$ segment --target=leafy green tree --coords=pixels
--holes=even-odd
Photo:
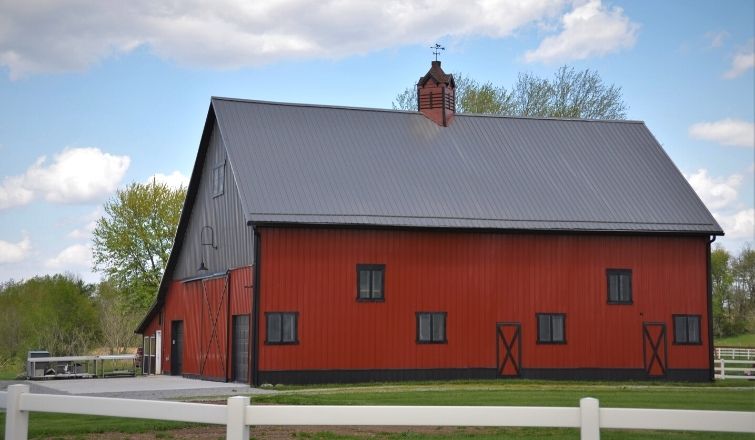
[[[749,247],[745,247],[738,256],[733,256],[719,245],[711,254],[711,269],[713,293],[713,323],[715,336],[731,336],[755,331],[755,252]]]
[[[129,306],[127,295],[117,288],[114,282],[105,280],[98,285],[94,302],[98,315],[98,320],[101,336],[101,342],[108,350],[110,354],[122,354],[130,347],[134,346],[136,339],[134,331],[142,317],[142,312]]]
[[[733,278],[730,268],[730,264],[731,256],[728,251],[718,245],[711,253],[711,277],[712,285],[713,327],[714,335],[719,337],[731,334],[731,329],[729,324],[730,320],[731,288],[732,290]]]
[[[70,355],[86,353],[96,344],[100,337],[96,311],[91,298],[92,286],[86,284],[72,275],[55,275],[53,276],[35,277],[23,282],[10,282],[0,287],[0,358],[21,360],[25,358],[26,352],[31,349],[44,349],[55,355]]]
[[[114,198],[104,205],[105,215],[97,221],[93,234],[93,255],[94,269],[105,273],[118,290],[126,293],[128,306],[132,309],[142,311],[153,301],[170,253],[186,192],[184,188],[174,189],[164,184],[154,181],[147,184],[133,183],[125,189],[117,192]]]
[[[602,119],[625,119],[627,107],[622,98],[621,88],[614,85],[606,85],[596,71],[587,69],[578,71],[571,67],[563,66],[557,71],[552,79],[542,78],[529,73],[520,73],[517,82],[509,89],[489,82],[481,83],[460,73],[454,74],[457,111],[461,113],[471,113],[518,116]],[[399,93],[393,103],[394,109],[417,110],[416,86]]]

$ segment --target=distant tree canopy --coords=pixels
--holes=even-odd
[[[71,275],[38,276],[22,282],[10,282],[0,285],[0,359],[26,359],[26,351],[33,349],[46,349],[53,355],[67,355],[85,353],[92,348],[100,336],[96,310],[92,301],[94,287]]]
[[[713,328],[715,336],[730,336],[750,332],[755,332],[755,250],[745,247],[738,256],[734,256],[720,246],[711,252],[711,270],[713,289]]]
[[[113,198],[104,205],[105,215],[97,221],[93,234],[93,255],[94,269],[105,273],[115,289],[128,297],[126,303],[130,309],[142,311],[148,307],[154,299],[172,247],[178,222],[186,193],[184,188],[176,189],[154,181],[146,184],[134,183],[125,189],[119,190]]]
[[[529,73],[520,73],[517,81],[511,88],[495,85],[491,82],[481,83],[461,73],[454,73],[457,113],[467,113],[518,116],[602,119],[626,119],[627,106],[623,101],[621,88],[614,85],[606,85],[598,73],[589,69],[578,71],[571,67],[563,66],[557,71],[552,79],[542,78]],[[417,110],[417,94],[416,87],[410,87],[398,95],[393,102],[393,109]]]

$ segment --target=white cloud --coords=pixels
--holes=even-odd
[[[13,243],[0,240],[0,264],[16,263],[22,261],[27,258],[31,249],[31,243],[28,236],[24,236],[19,242]]]
[[[624,14],[624,10],[618,7],[609,8],[602,5],[601,0],[590,0],[576,6],[572,11],[564,15],[562,19],[563,29],[560,34],[545,38],[535,50],[525,52],[525,62],[557,62],[583,59],[594,56],[601,56],[631,47],[635,44],[639,25],[630,21]]]
[[[722,120],[711,122],[701,122],[693,124],[689,129],[689,134],[692,138],[716,142],[723,145],[744,147],[751,148],[755,145],[755,124],[737,119],[726,118]]]
[[[724,230],[727,238],[733,239],[738,238],[753,239],[755,236],[755,209],[751,208],[747,209],[741,210],[729,215],[714,213],[714,216]]]
[[[80,244],[74,244],[64,249],[54,257],[46,260],[45,264],[49,269],[64,270],[74,271],[71,269],[87,268],[91,266],[92,251],[88,245]]]
[[[710,48],[718,48],[722,46],[725,39],[729,37],[729,33],[725,31],[719,31],[715,32],[711,31],[712,32],[708,32],[704,35],[707,41]]]
[[[693,174],[685,176],[690,184],[708,208],[710,210],[715,210],[731,206],[737,200],[738,194],[738,190],[743,180],[743,176],[736,174],[722,178],[709,176],[707,169],[700,169]]]
[[[755,38],[752,39],[736,53],[733,55],[730,69],[722,75],[726,79],[734,79],[755,66]]]
[[[138,47],[146,47],[158,56],[187,65],[216,68],[235,68],[259,65],[285,59],[345,57],[407,44],[427,44],[443,37],[460,38],[471,36],[502,38],[524,26],[557,17],[569,0],[477,0],[460,3],[455,0],[370,0],[350,2],[335,0],[313,2],[306,0],[272,0],[258,1],[236,0],[198,0],[178,2],[147,0],[133,0],[121,2],[89,2],[77,0],[62,0],[51,2],[0,2],[0,66],[6,66],[12,79],[39,72],[81,71],[107,57],[128,53]],[[603,11],[601,16],[610,24],[616,14]]]
[[[96,226],[97,220],[103,216],[104,212],[103,208],[100,206],[93,211],[89,214],[82,218],[82,221],[86,223],[80,227],[75,229],[68,233],[68,237],[79,240],[85,239],[86,240],[91,240],[92,232]]]
[[[44,156],[37,159],[26,171],[23,175],[6,177],[0,185],[0,209],[27,204],[37,197],[43,198],[47,201],[55,203],[79,203],[99,201],[115,190],[129,167],[130,161],[129,156],[115,156],[95,148],[72,148],[64,150],[50,161]]]
[[[166,175],[162,173],[157,173],[149,177],[146,181],[146,183],[150,183],[154,180],[159,183],[165,184],[172,188],[176,189],[180,187],[187,188],[189,183],[189,177],[184,175],[180,171],[176,170],[170,174]]]

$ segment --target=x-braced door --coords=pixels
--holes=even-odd
[[[199,372],[200,376],[227,379],[227,348],[229,320],[228,311],[229,302],[228,283],[228,276],[202,280],[203,310],[204,311],[201,342],[202,341]]]
[[[500,377],[519,377],[521,364],[521,324],[517,322],[505,322],[496,324],[497,356],[497,375]]]
[[[666,375],[667,365],[667,357],[666,324],[658,322],[643,322],[643,357],[645,370],[648,377],[662,377]]]

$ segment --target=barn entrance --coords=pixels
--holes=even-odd
[[[648,377],[663,377],[666,375],[667,361],[666,324],[661,322],[643,322],[643,356],[645,372]]]
[[[239,382],[245,383],[249,381],[248,373],[249,355],[249,315],[235,315],[233,319],[232,348],[232,381]]]
[[[171,360],[170,358],[171,365],[171,375],[181,375],[183,371],[183,358],[184,336],[184,330],[183,321],[171,321]]]
[[[496,324],[497,356],[497,377],[520,377],[521,355],[521,324],[518,322],[504,322]]]

